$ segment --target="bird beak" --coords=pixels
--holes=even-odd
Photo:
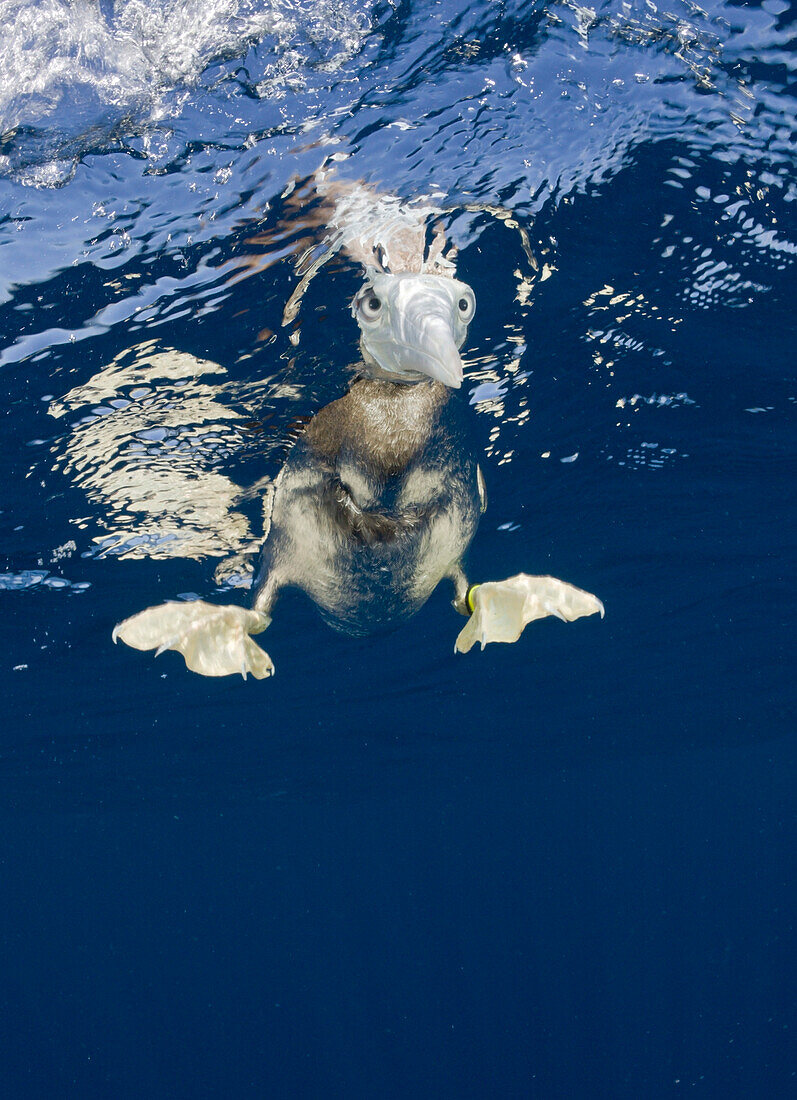
[[[429,377],[455,389],[461,388],[463,378],[463,365],[448,320],[442,317],[430,316],[425,318],[418,335],[416,349],[415,368]]]

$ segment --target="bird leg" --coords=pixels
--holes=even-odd
[[[554,616],[569,622],[581,617],[599,613],[603,618],[604,610],[602,602],[593,595],[554,577],[519,574],[506,580],[469,586],[460,569],[457,574],[452,575],[456,592],[454,606],[464,614],[470,614],[469,620],[456,639],[455,652],[468,652],[477,641],[483,649],[488,642],[513,642],[518,640],[526,625],[539,618]]]

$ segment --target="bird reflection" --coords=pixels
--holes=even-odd
[[[107,532],[96,540],[95,554],[123,557],[194,558],[256,554],[260,540],[241,506],[241,487],[214,467],[221,458],[239,451],[244,441],[243,428],[248,419],[247,406],[255,407],[268,386],[270,396],[286,396],[291,387],[264,384],[243,389],[226,380],[223,366],[173,350],[158,350],[153,340],[125,351],[86,383],[74,388],[48,407],[53,418],[73,418],[68,435],[55,446],[56,465],[82,488],[90,501],[100,506],[100,521]]]

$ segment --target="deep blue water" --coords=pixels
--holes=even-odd
[[[795,787],[794,686],[796,121],[794,19],[786,3],[501,3],[235,2],[0,0],[0,282],[2,725],[0,736],[0,1083],[7,1097],[785,1097],[795,1091]],[[257,544],[262,525],[257,499],[241,504],[235,493],[280,470],[295,424],[344,392],[359,351],[349,304],[361,281],[358,266],[338,254],[318,272],[292,325],[280,324],[301,256],[325,237],[307,179],[335,154],[339,177],[439,207],[479,306],[467,340],[464,389],[490,502],[468,558],[473,579],[551,572],[601,596],[606,618],[532,623],[518,643],[454,656],[459,621],[441,588],[410,623],[389,635],[353,640],[330,631],[301,594],[286,594],[265,637],[278,674],[265,682],[198,678],[172,652],[155,659],[110,643],[113,624],[143,607],[185,594],[245,603],[247,592],[213,578],[218,563]]]

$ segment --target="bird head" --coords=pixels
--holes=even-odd
[[[426,274],[386,274],[369,267],[366,282],[353,301],[352,312],[361,329],[361,345],[365,362],[375,376],[403,382],[415,382],[427,377],[453,388],[460,388],[463,378],[463,367],[459,353],[475,310],[475,295],[467,284],[445,276]]]

